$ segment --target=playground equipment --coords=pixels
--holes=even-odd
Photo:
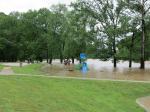
[[[72,65],[70,59],[65,59],[64,62],[65,68],[69,71],[73,71],[74,70],[73,63]]]
[[[88,67],[86,62],[87,58],[87,55],[85,53],[81,53],[80,56],[82,67],[81,68],[81,72],[84,74],[86,74],[88,70]]]

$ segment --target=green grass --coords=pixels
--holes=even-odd
[[[0,64],[0,70],[2,70],[4,66]]]
[[[136,103],[136,99],[140,97],[150,95],[150,84],[122,82],[100,81],[77,80],[71,79],[57,79],[53,78],[35,77],[12,76],[0,76],[0,112],[144,112],[144,110],[139,107]]]
[[[20,67],[12,67],[13,71],[18,74],[26,74],[37,75],[42,74],[41,67],[44,65],[40,64],[31,64],[26,66]]]

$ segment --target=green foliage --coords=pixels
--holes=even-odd
[[[97,26],[98,32],[97,30],[98,34],[97,37],[99,37],[100,43],[99,41],[100,46],[98,46],[98,51],[101,52],[96,54],[103,54],[98,57],[101,59],[106,60],[110,58],[114,58],[115,61],[116,59],[116,54],[117,44],[120,39],[120,37],[126,32],[123,30],[122,29],[127,26],[125,26],[128,21],[128,18],[125,17],[127,16],[123,13],[125,6],[124,2],[117,0],[116,3],[115,3],[110,0],[106,1],[104,0],[98,1],[100,0],[89,1],[83,0],[78,2],[76,6],[82,7],[83,10],[80,11],[84,11],[82,12],[89,14],[89,16],[97,21],[97,22],[95,25],[96,28]],[[100,36],[98,35],[101,34]],[[115,63],[117,62],[113,62]]]

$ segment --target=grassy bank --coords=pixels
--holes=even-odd
[[[144,112],[144,110],[139,107],[135,102],[136,99],[140,97],[150,95],[150,84],[134,83],[119,82],[101,81],[74,80],[72,79],[57,79],[53,78],[35,77],[8,76],[0,76],[0,111],[3,112]]]
[[[2,70],[4,66],[0,64],[0,72]]]
[[[37,75],[42,74],[41,67],[44,65],[40,64],[29,64],[31,65],[27,65],[22,67],[12,67],[13,71],[18,74],[26,74]]]

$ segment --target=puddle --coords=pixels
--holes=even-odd
[[[5,67],[1,70],[0,75],[10,75],[14,74],[14,73],[11,67]]]
[[[131,80],[146,81],[150,81],[150,62],[146,62],[146,69],[144,70],[140,70],[139,68],[140,64],[138,63],[133,63],[133,68],[131,69],[128,68],[128,62],[119,62],[117,68],[113,68],[113,65],[111,61],[104,62],[102,61],[90,59],[87,61],[88,65],[89,69],[90,69],[86,75],[85,74],[83,75],[80,71],[74,70],[75,71],[70,71],[66,70],[65,66],[64,65],[59,63],[58,61],[54,61],[54,64],[52,65],[47,65],[42,68],[42,70],[48,74],[48,75],[52,76],[56,76],[73,77],[79,77],[90,78],[105,79],[109,79],[126,80]],[[77,61],[76,63],[78,63]]]

